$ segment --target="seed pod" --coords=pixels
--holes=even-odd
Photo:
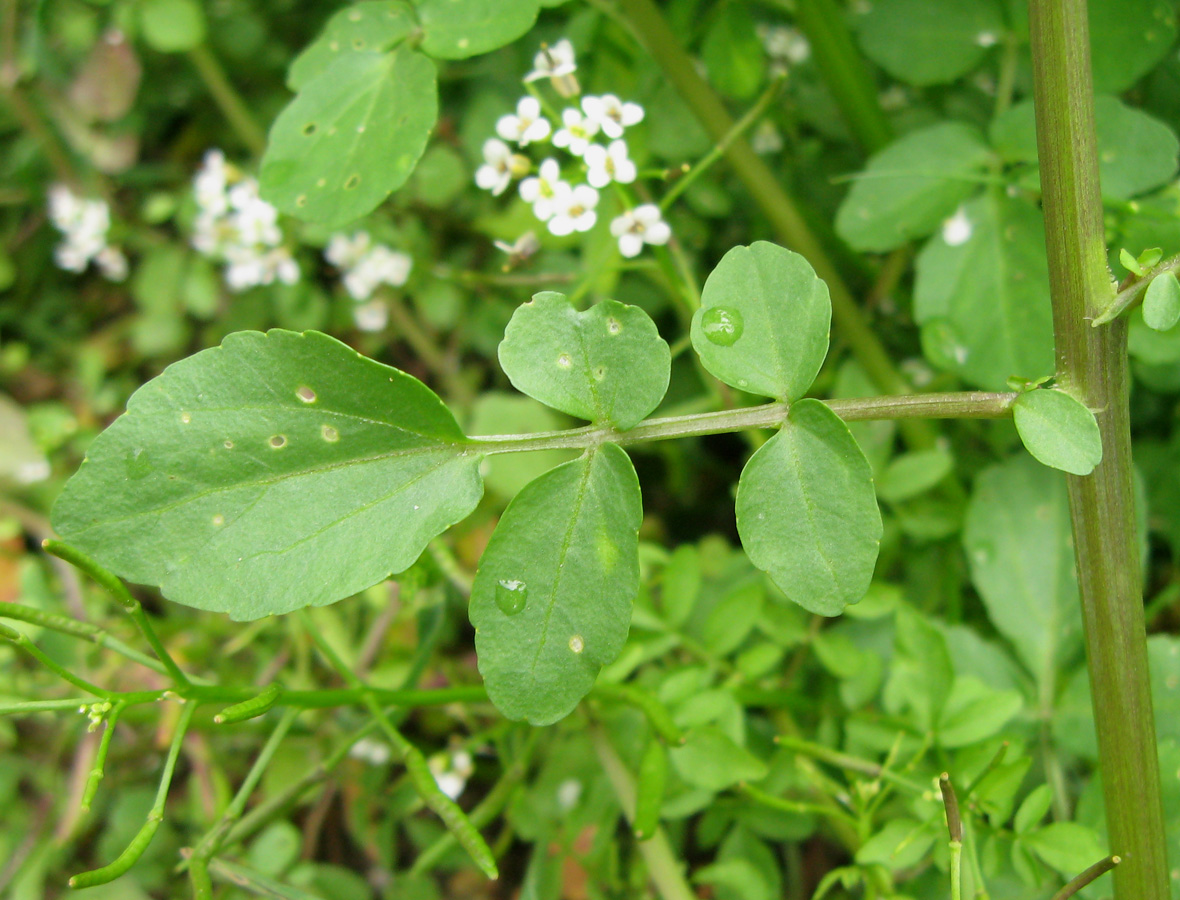
[[[161,818],[151,815],[136,836],[118,858],[106,866],[73,876],[69,881],[69,887],[76,889],[87,888],[108,883],[126,873],[141,857],[151,842],[161,822]]]
[[[227,707],[214,717],[214,722],[218,724],[230,724],[243,721],[263,715],[275,705],[282,693],[282,687],[277,683],[272,683],[256,696],[240,703]]]

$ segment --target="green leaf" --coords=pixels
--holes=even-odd
[[[939,447],[902,454],[891,461],[882,474],[876,489],[879,497],[888,502],[901,502],[926,492],[938,484],[953,470],[954,460],[949,452]]]
[[[1105,857],[1107,853],[1094,830],[1075,822],[1055,822],[1029,834],[1024,835],[1021,839],[1039,858],[1066,878],[1071,878]]]
[[[140,0],[138,8],[143,37],[154,50],[166,53],[177,53],[191,50],[202,43],[206,36],[206,21],[202,6],[194,0]]]
[[[1066,664],[1081,647],[1081,625],[1071,528],[1065,479],[1059,474],[1040,465],[1027,456],[1019,455],[986,469],[977,477],[965,520],[964,541],[972,579],[997,630],[1010,641],[1039,686],[1040,696],[1052,696],[1057,670]]]
[[[338,227],[370,212],[406,181],[422,153],[438,116],[435,65],[426,57],[402,45],[389,53],[356,52],[341,56],[306,84],[272,124],[261,172],[262,195],[282,211],[330,229]]]
[[[1014,819],[1013,828],[1017,834],[1022,834],[1028,831],[1040,823],[1048,812],[1052,804],[1053,790],[1049,784],[1042,784],[1029,793],[1020,806]]]
[[[1095,99],[1096,134],[1101,190],[1104,198],[1111,201],[1124,201],[1169,182],[1175,174],[1180,143],[1170,127],[1147,113],[1125,105],[1115,97],[1100,96]],[[1036,163],[1038,158],[1033,102],[1029,100],[1015,105],[993,122],[989,135],[997,152],[1008,162]],[[1030,170],[1027,184],[1039,191],[1039,181],[1035,170]]]
[[[897,713],[908,709],[913,714],[916,727],[923,731],[933,730],[951,694],[954,671],[945,637],[928,619],[907,605],[897,610],[893,657],[883,697],[887,710]]]
[[[816,399],[796,400],[782,429],[750,458],[740,478],[736,501],[737,523],[741,541],[754,565],[768,572],[787,598],[812,612],[828,616],[838,615],[846,605],[858,602],[867,591],[874,570],[882,532],[882,523],[873,488],[870,467],[845,425],[829,408]]]
[[[689,732],[683,745],[670,748],[669,756],[674,767],[682,779],[691,785],[710,791],[719,791],[743,781],[758,781],[767,776],[768,770],[766,764],[739,745],[717,727],[707,726]]]
[[[914,316],[921,325],[924,354],[937,367],[956,374],[973,385],[990,390],[1006,390],[1008,377],[1017,373],[1033,379],[1054,372],[1054,348],[1044,228],[1040,211],[1027,200],[987,193],[966,204],[955,217],[960,220],[954,230],[949,227],[926,243],[917,258],[914,297]]]
[[[1023,705],[1020,693],[1015,690],[996,691],[973,676],[956,678],[949,696],[939,718],[936,730],[937,743],[944,748],[965,747],[982,741],[997,733],[1015,716],[1019,713]]]
[[[541,476],[520,492],[505,511],[480,562],[472,592],[469,615],[475,629],[479,667],[492,700],[504,716],[541,726],[565,717],[592,687],[600,668],[617,658],[625,642],[639,579],[637,531],[643,515],[638,481],[628,456],[614,444],[606,444]]]
[[[913,239],[930,234],[966,200],[978,192],[980,179],[994,155],[975,127],[956,122],[943,122],[908,133],[872,157],[863,173],[857,176],[837,213],[835,229],[855,249],[874,252],[888,251]]]
[[[1012,405],[1016,428],[1024,445],[1031,455],[1044,465],[1078,475],[1089,475],[1102,459],[1102,444],[1100,431],[1094,415],[1084,404],[1063,391],[1051,389],[1038,389],[1020,394]]]
[[[862,865],[878,864],[893,870],[905,869],[915,865],[924,858],[936,839],[937,832],[933,823],[922,823],[906,818],[898,818],[890,821],[878,832],[865,841],[855,854],[856,862]]]
[[[975,68],[1007,31],[1002,12],[995,0],[876,0],[858,23],[860,42],[866,54],[896,78],[920,86],[950,82]]]
[[[1169,0],[1088,0],[1092,74],[1095,92],[1118,93],[1130,87],[1159,63],[1175,43],[1177,32],[1175,5]],[[1134,53],[1126,53],[1126,47],[1135,47]]]
[[[538,0],[418,0],[418,17],[423,29],[422,50],[429,55],[441,59],[463,59],[490,51],[514,41],[528,31],[536,20],[540,5]]]
[[[1148,327],[1157,331],[1168,331],[1180,320],[1180,282],[1173,271],[1168,271],[1152,279],[1146,290],[1143,302],[1143,318]]]
[[[325,334],[276,331],[230,334],[221,345],[174,364],[131,396],[127,412],[94,441],[80,470],[67,484],[52,513],[59,536],[130,581],[158,585],[168,599],[246,620],[341,600],[413,564],[431,539],[467,515],[481,498],[480,460],[439,398],[411,376],[367,359]]]
[[[364,0],[351,4],[335,13],[328,21],[319,37],[299,54],[291,64],[287,76],[287,86],[294,91],[299,91],[310,81],[321,74],[338,58],[360,52],[383,52],[391,49],[409,35],[415,25],[411,9],[402,0]]]
[[[670,555],[664,570],[660,604],[666,622],[673,628],[681,627],[689,618],[700,594],[702,581],[701,566],[699,555],[695,546],[691,544],[682,544]]]
[[[507,327],[498,352],[501,367],[517,389],[551,407],[580,418],[611,425],[622,431],[633,427],[658,406],[668,386],[670,375],[670,350],[650,318],[641,308],[607,300],[579,313],[564,294],[543,291],[517,309]]]
[[[702,304],[692,319],[691,340],[706,369],[723,382],[750,393],[794,401],[807,391],[819,370],[828,349],[831,308],[827,287],[801,255],[768,242],[757,242],[747,247],[736,247],[728,251],[709,276],[702,291]]]

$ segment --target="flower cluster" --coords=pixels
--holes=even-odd
[[[58,184],[49,189],[48,200],[49,218],[63,236],[54,253],[55,261],[62,270],[81,273],[93,262],[109,281],[122,281],[127,275],[129,266],[122,250],[108,244],[108,234],[111,223],[109,205],[101,199],[87,199],[78,197],[66,185]]]
[[[406,283],[412,267],[412,259],[406,254],[374,242],[369,232],[359,231],[351,235],[337,234],[332,236],[324,253],[325,259],[343,272],[342,281],[347,292],[358,304],[354,309],[354,319],[359,329],[367,331],[379,331],[385,328],[388,318],[388,309],[380,299],[371,299],[375,290],[382,284],[398,287]]]
[[[578,97],[574,51],[570,42],[564,39],[551,46],[543,46],[534,63],[534,70],[524,77],[526,84],[547,78],[560,97],[579,101],[564,108],[554,122],[547,116],[537,95],[521,97],[514,113],[501,117],[496,124],[497,137],[488,139],[483,146],[484,162],[475,173],[475,184],[497,196],[503,193],[519,178],[519,195],[554,236],[590,231],[598,221],[599,192],[612,184],[629,185],[638,180],[638,168],[630,158],[624,132],[644,119],[643,107],[610,94]],[[672,235],[657,206],[647,204],[628,210],[611,222],[611,232],[618,240],[620,252],[628,258],[638,255],[645,244],[665,244]],[[537,167],[523,151],[547,142],[567,156],[566,173],[557,156],[546,156]],[[576,175],[570,176],[570,162],[576,162]]]
[[[194,191],[198,212],[194,223],[193,246],[201,253],[225,263],[224,277],[231,290],[238,291],[278,281],[293,285],[300,277],[299,265],[293,257],[278,223],[278,211],[260,197],[258,183],[227,163],[222,152],[216,149],[208,151],[194,180]]]

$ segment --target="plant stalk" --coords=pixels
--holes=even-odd
[[[1034,66],[1034,93],[1059,383],[1096,412],[1103,443],[1103,460],[1090,477],[1069,476],[1069,494],[1110,848],[1125,861],[1114,872],[1115,900],[1166,900],[1170,895],[1155,729],[1150,689],[1134,507],[1128,401],[1129,385],[1125,320],[1096,329],[1089,325],[1115,298],[1106,259],[1095,130],[1086,0],[1030,0],[1030,29]]]

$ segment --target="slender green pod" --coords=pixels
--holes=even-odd
[[[667,753],[662,741],[657,736],[652,736],[647,745],[640,763],[637,782],[636,809],[633,821],[634,834],[638,840],[647,840],[654,834],[658,826],[665,791],[667,772]]]
[[[47,539],[42,542],[42,546],[45,551],[73,565],[86,573],[128,611],[138,609],[140,605],[117,576],[102,567],[90,557],[73,547],[57,540]]]
[[[213,721],[218,724],[232,724],[248,720],[263,715],[274,706],[282,694],[283,688],[277,683],[272,683],[256,696],[240,703],[227,707],[215,716]]]
[[[391,738],[395,735],[401,740],[394,741],[403,755],[403,761],[412,784],[423,801],[440,819],[485,875],[492,880],[498,878],[498,869],[492,852],[475,826],[458,805],[441,790],[423,754],[391,726],[385,729]]]
[[[71,888],[79,889],[92,887],[108,883],[125,874],[141,857],[151,842],[162,820],[162,816],[149,816],[149,817],[135,837],[121,854],[112,863],[97,869],[81,873],[70,878],[68,883]]]
[[[80,811],[84,814],[88,813],[100,782],[104,775],[105,762],[118,718],[124,707],[124,703],[116,703],[107,717],[93,766],[87,780],[80,803]]]

